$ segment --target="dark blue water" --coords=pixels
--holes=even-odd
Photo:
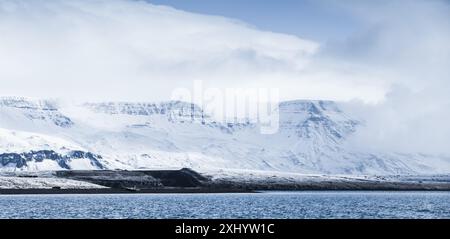
[[[121,195],[117,194],[93,195],[0,195],[0,218],[450,218],[450,192],[273,192],[269,193],[243,194],[145,194]]]

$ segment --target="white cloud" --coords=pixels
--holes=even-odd
[[[49,95],[59,97],[63,96],[70,97],[138,99],[163,99],[168,97],[173,87],[190,86],[193,80],[202,80],[218,86],[234,86],[244,82],[255,84],[274,74],[282,81],[289,78],[303,67],[308,55],[312,54],[317,47],[316,43],[298,38],[293,36],[261,31],[248,26],[243,23],[221,17],[208,16],[188,13],[167,7],[152,5],[144,2],[119,0],[98,1],[28,1],[24,0],[14,1],[0,0],[0,77],[2,85],[1,94],[16,94],[38,96]]]
[[[343,42],[329,42],[321,46],[316,43],[293,36],[260,30],[241,22],[223,17],[194,14],[141,1],[121,0],[0,0],[0,95],[20,95],[36,97],[59,97],[78,100],[161,100],[169,98],[173,89],[181,87],[191,87],[194,80],[203,80],[205,87],[278,87],[282,99],[308,99],[358,100],[380,104],[361,113],[367,120],[368,130],[361,132],[357,141],[365,144],[408,151],[417,150],[444,152],[450,139],[450,127],[445,123],[450,119],[449,106],[450,25],[449,4],[439,1],[384,1],[379,4],[358,1],[334,2],[334,6],[355,16],[365,27]]]
[[[385,92],[385,100],[374,106],[363,105],[359,112],[366,121],[367,127],[359,132],[354,142],[364,147],[381,148],[403,152],[450,153],[448,145],[450,141],[450,82],[450,14],[450,3],[443,1],[383,1],[376,4],[355,2],[351,5],[342,6],[365,21],[366,28],[346,41],[328,45],[327,51],[322,54],[332,62],[340,61],[364,66],[375,72],[381,72],[389,90]]]
[[[158,100],[169,98],[172,90],[178,87],[191,87],[194,80],[202,80],[208,87],[273,87],[280,88],[282,99],[314,98],[344,100],[358,98],[373,102],[383,97],[386,86],[379,82],[369,83],[357,79],[369,76],[365,73],[328,70],[310,67],[310,62],[319,45],[312,41],[301,39],[295,36],[259,30],[242,22],[222,17],[188,13],[168,7],[153,5],[142,1],[120,0],[76,0],[72,1],[56,0],[0,0],[0,79],[2,86],[0,94],[40,97],[57,97],[89,99]]]

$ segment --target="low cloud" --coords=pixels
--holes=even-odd
[[[12,1],[0,0],[0,64],[1,94],[16,94],[40,97],[47,96],[72,98],[142,100],[155,100],[168,99],[173,88],[190,86],[194,80],[201,80],[210,85],[222,87],[234,87],[240,85],[264,85],[268,81],[279,80],[281,84],[302,68],[318,47],[316,43],[293,36],[258,30],[241,22],[223,17],[202,15],[185,12],[168,7],[153,5],[142,1],[108,0],[85,1],[79,0],[72,1],[54,0],[38,1],[16,0]]]
[[[376,4],[352,2],[353,5],[339,5],[365,22],[366,27],[345,41],[332,43],[327,46],[322,54],[324,58],[332,62],[340,61],[352,65],[357,65],[380,74],[380,80],[389,86],[384,94],[384,99],[376,104],[368,105],[352,102],[352,108],[362,118],[366,121],[366,126],[352,139],[352,143],[361,147],[377,149],[381,148],[399,152],[449,153],[450,126],[446,123],[450,121],[450,46],[450,3],[443,1],[383,1]]]
[[[351,110],[366,121],[366,129],[360,131],[353,141],[365,147],[386,148],[396,151],[423,151],[433,153],[447,153],[450,140],[450,127],[446,123],[450,118],[450,66],[450,18],[448,1],[379,1],[375,3],[355,1],[326,2],[323,6],[345,11],[361,22],[361,28],[342,42],[329,41],[322,44],[290,35],[265,31],[236,20],[218,16],[195,14],[142,1],[120,0],[67,1],[59,0],[0,0],[0,94],[39,97],[55,97],[73,100],[167,100],[175,88],[190,88],[195,80],[201,80],[206,87],[256,87],[279,88],[281,99],[326,99],[351,102]]]

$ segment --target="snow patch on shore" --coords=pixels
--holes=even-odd
[[[95,189],[108,188],[99,185],[86,182],[68,179],[59,178],[43,177],[18,177],[4,176],[0,176],[0,189],[49,189],[57,187],[63,189]]]

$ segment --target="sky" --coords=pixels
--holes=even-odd
[[[280,1],[232,0],[228,1],[162,0],[137,1],[133,0],[0,0],[0,95],[15,95],[44,98],[60,98],[83,101],[123,100],[132,101],[157,101],[169,99],[175,89],[192,87],[194,81],[201,81],[206,88],[278,88],[281,100],[308,99],[320,99],[346,102],[369,126],[356,137],[356,142],[404,151],[416,149],[426,152],[449,152],[446,142],[450,142],[450,95],[450,13],[450,2],[442,0],[398,0],[358,1],[354,0]]]
[[[360,22],[348,12],[337,6],[327,7],[327,3],[323,1],[301,0],[268,1],[252,0],[234,0],[224,1],[212,0],[208,1],[200,0],[148,0],[148,2],[159,5],[168,5],[186,11],[203,14],[223,16],[243,21],[260,29],[276,32],[290,34],[320,42],[325,42],[331,39],[343,39],[356,31],[360,27]]]
[[[278,3],[235,2],[231,1],[219,4],[214,0],[200,6],[199,1],[153,2],[126,0],[0,0],[0,33],[2,37],[0,44],[0,62],[2,66],[0,77],[4,82],[0,94],[26,95],[34,97],[51,96],[62,98],[94,100],[114,99],[148,101],[168,99],[175,89],[192,87],[194,81],[202,81],[207,88],[276,88],[280,90],[281,100],[306,99],[352,100],[359,99],[369,103],[382,100],[391,82],[381,78],[376,68],[365,69],[361,62],[344,59],[332,60],[339,49],[348,45],[347,39],[355,34],[356,25],[366,24],[365,18],[359,19],[350,6],[324,2],[290,1]]]

